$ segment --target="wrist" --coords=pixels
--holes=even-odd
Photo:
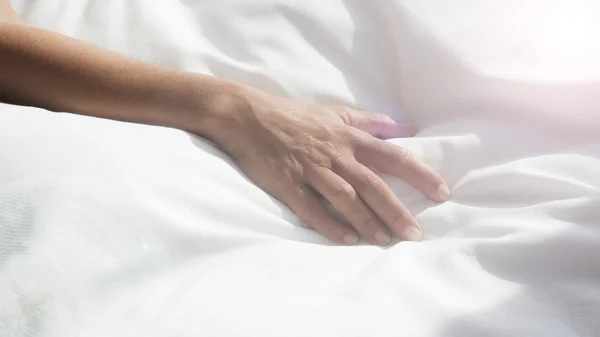
[[[243,120],[251,113],[251,109],[250,105],[252,94],[252,90],[244,85],[232,82],[201,75],[198,76],[195,88],[194,103],[190,112],[191,116],[191,121],[188,126],[181,128],[208,139],[216,143],[229,152],[234,151],[234,142],[241,139],[246,124]]]

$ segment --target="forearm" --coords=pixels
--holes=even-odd
[[[81,41],[43,30],[10,23],[0,23],[0,99],[10,103],[40,107],[55,111],[61,111],[131,122],[168,126],[201,133],[198,126],[210,111],[219,96],[231,88],[233,84],[203,75],[175,71],[144,63]]]

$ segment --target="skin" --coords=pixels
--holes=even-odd
[[[356,244],[359,234],[372,244],[387,245],[394,234],[404,240],[419,241],[423,230],[415,219],[384,182],[374,171],[394,175],[405,180],[433,200],[441,203],[449,199],[450,193],[445,182],[434,170],[417,160],[406,150],[381,139],[412,136],[415,130],[409,125],[397,123],[387,116],[347,108],[292,101],[237,83],[199,74],[183,72],[147,64],[75,39],[22,24],[7,0],[0,1],[0,102],[39,107],[58,112],[63,111],[102,118],[178,128],[212,140],[233,157],[245,173],[260,187],[287,205],[304,221],[317,231],[334,242],[347,245]],[[350,226],[341,222],[329,214],[321,198],[327,199],[349,222]]]

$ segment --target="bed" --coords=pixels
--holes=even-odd
[[[353,0],[169,0],[157,1],[135,0],[14,0],[13,5],[26,23],[77,37],[149,62],[239,81],[285,97],[328,104],[342,104],[413,121],[420,131],[414,138],[389,140],[406,148],[438,170],[447,180],[454,194],[450,202],[436,205],[399,180],[384,177],[421,223],[426,234],[422,243],[396,242],[385,248],[361,244],[355,247],[337,247],[309,229],[283,205],[252,184],[226,155],[207,141],[179,130],[110,121],[0,104],[0,336],[99,336],[189,337],[194,336],[419,336],[542,336],[546,337],[597,336],[600,328],[600,140],[596,130],[600,125],[600,45],[594,33],[600,30],[600,3],[593,0],[524,1],[520,0],[405,0],[375,1]]]

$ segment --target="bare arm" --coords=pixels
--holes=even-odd
[[[40,107],[55,111],[63,111],[105,118],[174,127],[199,133],[204,118],[221,93],[231,93],[235,84],[199,74],[180,72],[144,63],[66,36],[20,24],[13,11],[6,11],[8,3],[0,0],[5,20],[0,22],[0,97],[2,102]]]

